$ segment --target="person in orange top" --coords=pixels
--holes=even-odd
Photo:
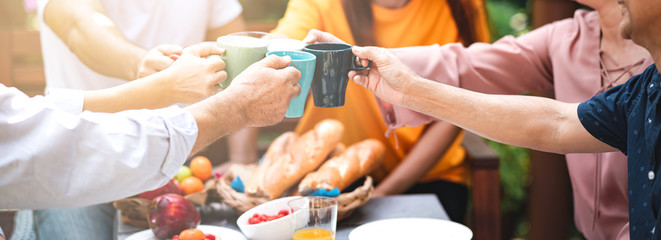
[[[386,137],[385,134],[389,129],[382,119],[378,104],[372,93],[349,80],[346,92],[345,106],[336,108],[319,108],[314,106],[311,100],[307,101],[305,112],[296,128],[296,132],[300,134],[313,128],[316,123],[324,119],[336,119],[344,123],[346,128],[342,143],[349,145],[370,138],[377,138],[386,145],[387,151],[383,166],[372,174],[379,182],[374,193],[378,196],[408,193],[435,193],[453,221],[462,222],[465,215],[468,195],[468,173],[465,161],[465,151],[460,145],[463,135],[459,127],[443,122],[436,122],[428,125],[396,129],[392,136]],[[312,28],[330,33],[350,44],[379,46],[389,48],[447,43],[460,41],[467,44],[477,41],[488,41],[489,37],[483,0],[442,1],[430,0],[290,0],[285,14],[272,33],[285,35],[294,39],[303,39]]]

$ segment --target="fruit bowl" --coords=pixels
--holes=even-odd
[[[293,196],[291,197],[286,197],[280,198],[263,203],[244,212],[237,220],[237,224],[244,235],[250,239],[260,240],[261,239],[291,239],[292,231],[291,220],[293,219],[291,214],[273,220],[252,224],[249,223],[250,218],[255,214],[276,215],[283,210],[288,211],[289,207],[287,203],[292,200],[300,197],[298,196]]]

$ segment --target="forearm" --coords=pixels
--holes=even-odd
[[[239,96],[232,96],[233,94],[228,91],[224,91],[186,108],[191,112],[195,119],[199,130],[198,136],[192,151],[192,153],[195,153],[218,139],[222,137],[237,131],[245,126],[246,120],[241,112],[244,108]]]
[[[98,90],[89,91],[85,91],[85,98],[83,110],[98,112],[117,112],[132,109],[154,109],[166,107],[176,103],[175,98],[169,88],[159,82],[166,82],[166,78],[175,76],[161,73],[157,73],[138,80],[126,83],[115,87]]]
[[[501,39],[494,44],[476,43],[467,48],[458,43],[447,44],[442,46],[436,45],[390,49],[398,58],[420,76],[424,78],[473,91],[495,94],[521,94],[553,87],[551,68],[549,58],[546,54],[548,50],[547,40],[549,32],[548,27],[524,35],[516,39],[510,36]],[[388,113],[393,111],[395,115],[394,121],[388,123],[390,127],[395,128],[403,126],[415,126],[428,123],[433,120],[423,114],[395,105],[392,110],[382,110]]]
[[[449,122],[490,139],[512,145],[559,153],[606,150],[604,144],[595,144],[595,140],[582,126],[578,120],[576,109],[577,104],[568,104],[545,98],[526,96],[487,95],[432,82],[421,78],[416,78],[403,99],[404,105],[418,111]]]
[[[96,1],[50,0],[44,11],[44,21],[82,62],[91,69],[104,75],[133,81],[136,77],[140,61],[147,51],[135,45],[126,39],[112,21],[106,15],[100,2]]]
[[[379,184],[375,190],[376,195],[386,195],[401,194],[405,192],[422,179],[425,175],[443,156],[453,143],[461,131],[461,129],[448,123],[439,121],[430,124],[403,161],[398,165],[396,169],[392,172]]]

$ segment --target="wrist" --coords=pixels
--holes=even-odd
[[[143,61],[146,56],[148,52],[147,50],[137,47],[136,47],[133,54],[134,58],[133,57],[132,63],[127,71],[127,80],[134,80],[139,78],[139,73],[141,68],[143,64]]]
[[[230,124],[231,128],[231,132],[235,132],[246,127],[250,126],[248,117],[246,115],[247,104],[239,94],[235,94],[235,92],[228,89],[220,92],[210,97],[219,103],[214,110],[216,114],[226,115]]]
[[[402,96],[401,104],[405,106],[411,106],[411,104],[415,104],[415,100],[418,99],[414,96],[420,92],[416,89],[421,83],[422,85],[421,77],[417,76],[413,76],[410,81],[405,81],[405,83],[403,87],[401,92]]]
[[[152,91],[156,92],[156,95],[160,100],[168,103],[168,105],[179,103],[183,103],[181,97],[174,83],[176,82],[177,78],[176,72],[169,68],[159,72],[157,72],[141,79],[149,82],[148,86]]]

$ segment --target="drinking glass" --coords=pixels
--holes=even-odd
[[[307,196],[292,200],[288,203],[292,216],[291,224],[293,232],[292,236],[293,240],[331,240],[335,239],[335,235],[337,222],[337,214],[338,204],[335,199],[327,197],[311,197]]]

